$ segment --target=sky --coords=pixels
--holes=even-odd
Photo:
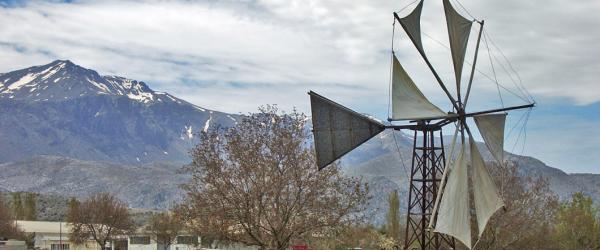
[[[405,16],[416,4],[414,0],[327,0],[151,1],[138,0],[134,1],[0,1],[0,73],[46,63],[58,59],[67,59],[105,75],[118,75],[146,82],[154,90],[167,92],[205,108],[232,113],[255,112],[260,105],[275,104],[286,111],[295,108],[310,114],[308,91],[312,90],[362,113],[367,113],[384,120],[388,117],[390,66],[390,54],[392,47],[393,11]],[[511,0],[451,0],[452,4],[463,16],[485,21],[485,34],[481,44],[468,110],[473,111],[512,105],[526,104],[530,95],[536,103],[534,110],[511,112],[508,117],[506,150],[538,158],[549,165],[570,173],[600,173],[600,136],[597,131],[600,126],[600,35],[600,0],[563,1],[559,0],[533,1]],[[452,93],[456,92],[445,21],[441,1],[426,0],[422,20],[423,41],[426,54]],[[447,112],[451,105],[402,29],[396,24],[393,41],[395,54],[417,84],[431,101]],[[479,26],[473,24],[463,78],[467,80]],[[529,93],[521,92],[520,85]]]

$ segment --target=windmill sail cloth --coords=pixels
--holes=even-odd
[[[384,125],[372,119],[351,110],[332,101],[313,92],[309,92],[311,100],[313,131],[318,169],[322,169],[334,161],[381,132],[385,129]]]
[[[400,18],[399,21],[402,27],[408,35],[411,40],[417,49],[424,54],[421,37],[420,20],[423,4],[423,0],[421,0],[417,6],[410,14],[403,18]]]
[[[438,215],[436,225],[434,231],[440,233],[449,235],[459,240],[470,249],[471,247],[471,234],[470,221],[469,198],[468,186],[467,165],[467,161],[465,153],[465,145],[461,145],[461,148],[457,158],[451,166],[450,172],[440,204],[438,211]]]
[[[465,54],[470,33],[472,22],[462,16],[453,8],[448,0],[444,0],[443,2],[447,25],[448,29],[450,46],[455,73],[457,89],[460,89],[460,85],[463,66]]]
[[[393,59],[392,91],[392,120],[418,120],[436,118],[445,117],[447,114],[431,103],[416,86],[414,82],[407,73],[394,55],[392,61]]]
[[[504,160],[504,152],[503,148],[504,144],[504,131],[505,127],[506,113],[499,114],[491,114],[475,116],[474,120],[482,136],[487,147],[490,151],[493,157],[497,160],[499,164],[503,164]]]
[[[505,205],[499,196],[495,185],[485,165],[485,163],[480,153],[474,140],[471,137],[470,141],[471,159],[473,169],[473,173],[472,177],[473,181],[474,201],[476,216],[479,232],[479,238],[483,234],[486,225],[492,215],[499,209]]]

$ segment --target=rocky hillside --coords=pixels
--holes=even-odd
[[[45,194],[51,194],[69,197],[85,198],[91,194],[99,192],[109,192],[115,194],[120,199],[135,208],[145,208],[166,209],[181,199],[183,194],[178,186],[186,182],[187,177],[176,173],[180,166],[171,164],[149,164],[138,166],[77,160],[76,159],[54,156],[38,156],[25,160],[16,162],[0,164],[0,185],[6,190],[13,191],[24,191]]]

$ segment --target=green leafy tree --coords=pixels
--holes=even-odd
[[[575,250],[600,249],[600,208],[594,205],[590,197],[578,192],[573,194],[571,200],[562,204],[557,215],[556,232],[556,236],[560,249],[569,250]]]
[[[387,216],[386,229],[387,233],[386,234],[398,244],[400,236],[400,213],[399,209],[400,203],[398,194],[396,190],[392,191],[388,198],[388,207],[389,205]]]
[[[66,221],[75,221],[77,218],[79,210],[80,203],[75,197],[71,197],[68,202],[68,209],[66,217]]]
[[[19,192],[15,192],[11,194],[12,196],[12,206],[15,219],[19,220],[23,220],[25,216],[24,215],[24,210],[23,203],[21,197],[21,193]]]
[[[37,206],[36,204],[37,194],[33,193],[25,193],[25,201],[24,214],[23,216],[25,220],[29,220],[32,221],[37,220]]]

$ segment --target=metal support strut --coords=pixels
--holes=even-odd
[[[445,166],[445,159],[443,141],[441,126],[427,122],[420,122],[414,129],[412,164],[410,175],[410,181],[408,207],[406,224],[404,250],[419,249],[423,250],[428,249],[455,249],[455,244],[454,239],[448,236],[431,232],[427,228],[433,209],[436,195]],[[435,137],[435,132],[439,132],[439,137]],[[421,141],[416,139],[421,135]]]

